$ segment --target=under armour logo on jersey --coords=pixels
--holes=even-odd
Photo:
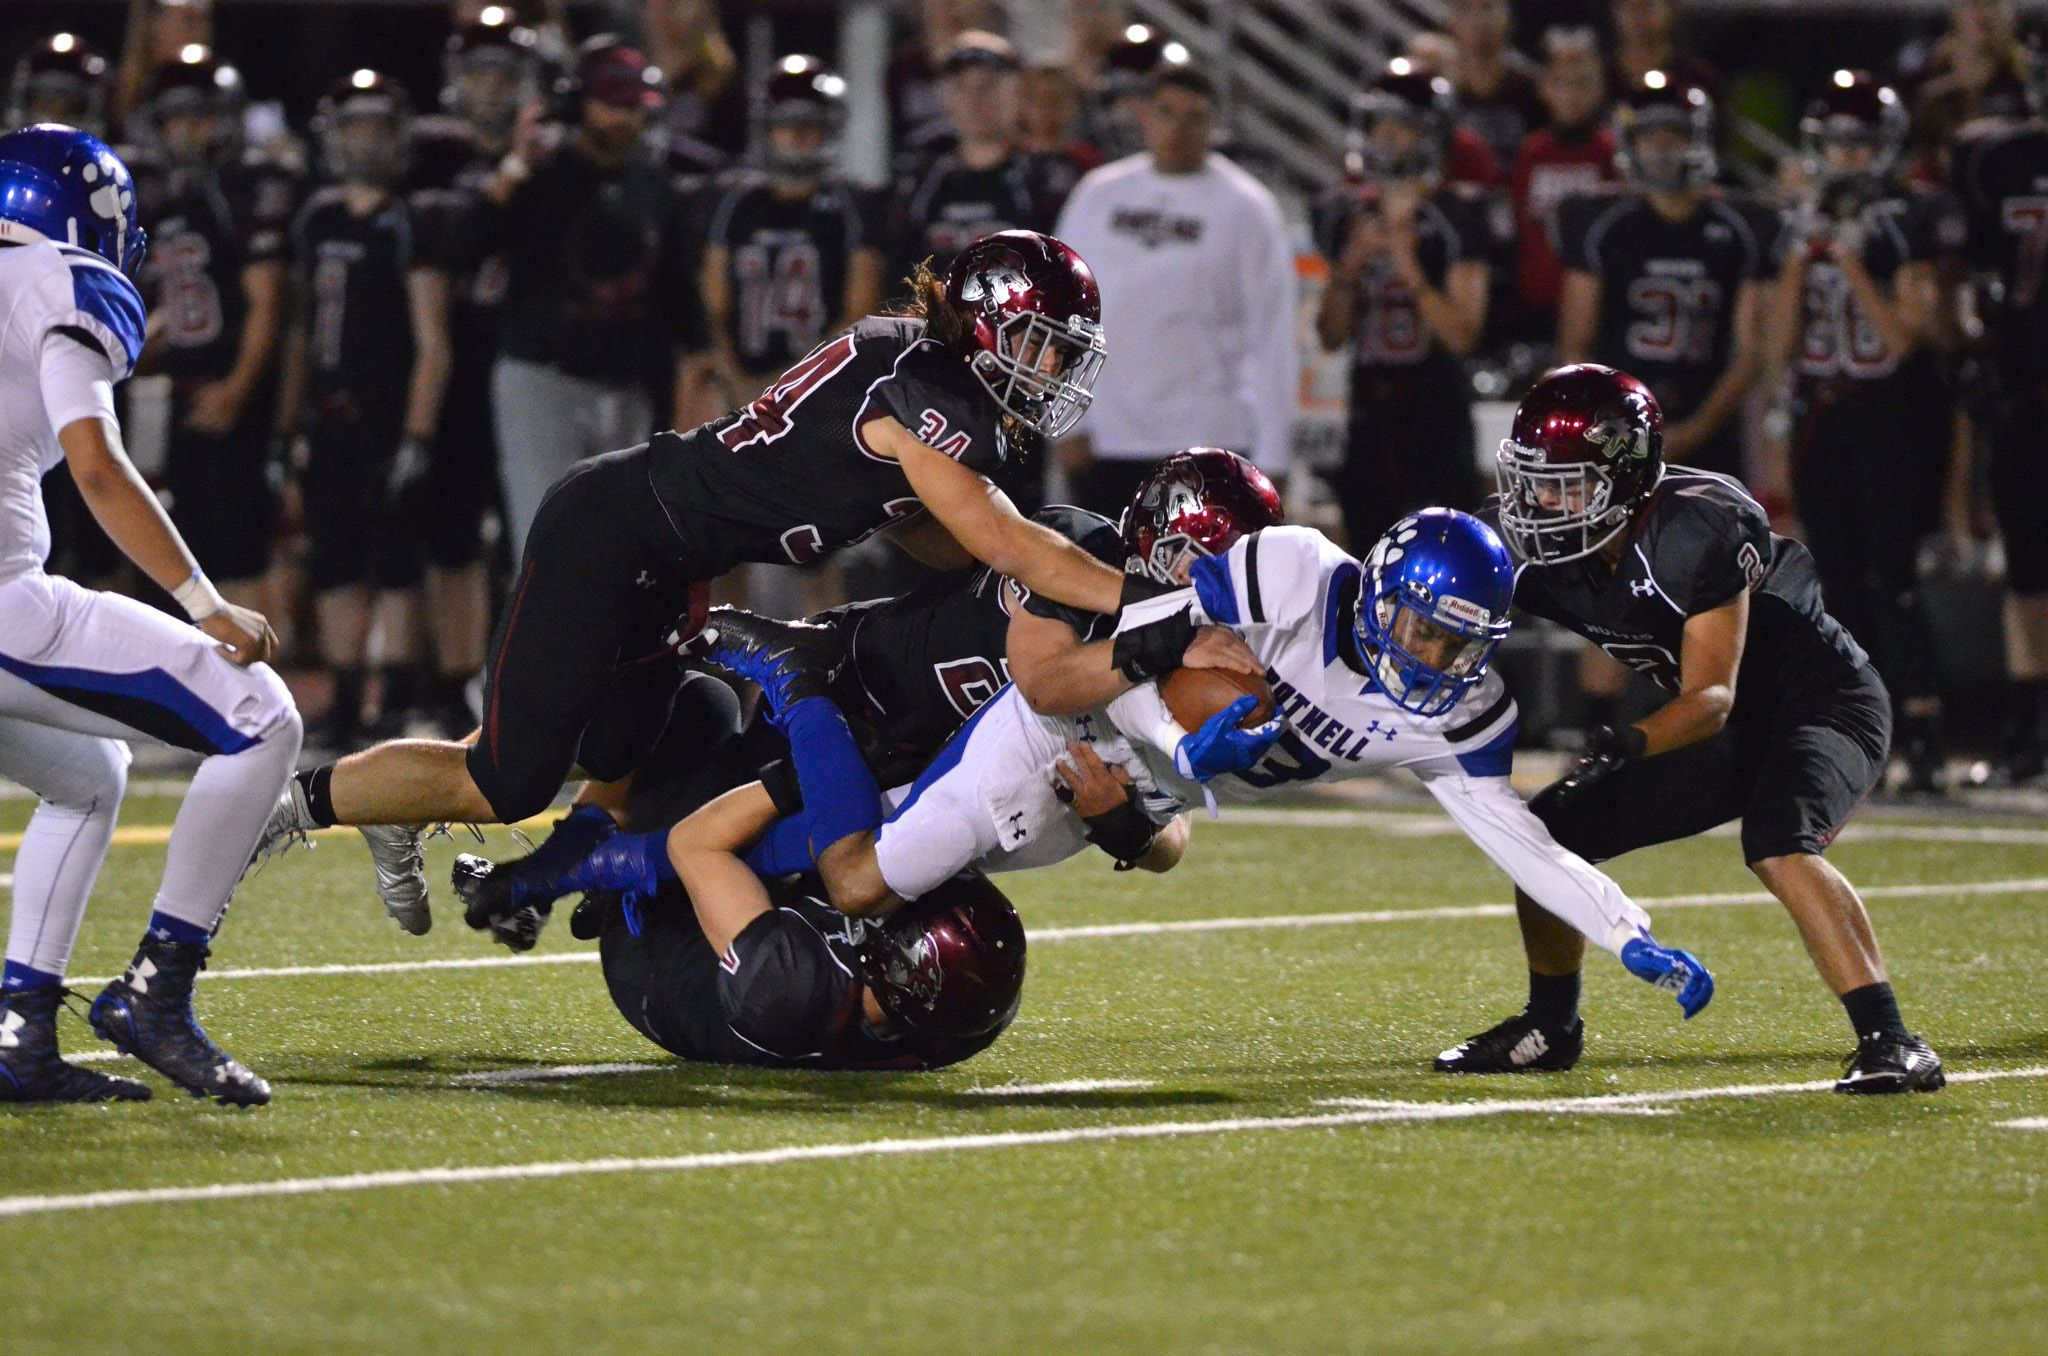
[[[1390,724],[1383,725],[1379,719],[1373,719],[1366,728],[1367,735],[1380,734],[1385,740],[1390,742],[1395,739],[1397,731],[1396,727]]]
[[[1012,841],[1021,842],[1029,837],[1029,832],[1022,823],[1024,812],[1020,811],[1011,814],[1008,818],[1007,832],[1011,835]]]
[[[1653,580],[1647,578],[1630,582],[1630,591],[1633,596],[1644,598],[1653,596],[1657,590]]]
[[[636,587],[642,590],[647,590],[653,588],[659,580],[650,571],[642,570],[635,579],[634,583]]]
[[[19,1033],[26,1024],[27,1018],[18,1011],[9,1008],[4,1017],[0,1017],[0,1049],[14,1048],[20,1045]]]
[[[1085,714],[1075,718],[1076,729],[1078,741],[1091,744],[1097,742],[1097,736],[1093,727],[1094,718],[1093,714]]]

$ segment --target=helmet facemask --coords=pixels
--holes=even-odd
[[[1019,312],[992,326],[994,343],[971,354],[970,366],[987,391],[1006,412],[1049,439],[1064,436],[1078,424],[1092,401],[1092,389],[1106,358],[1106,341],[1101,323],[1077,316],[1062,322],[1036,312]]]
[[[1411,581],[1388,583],[1358,608],[1356,638],[1379,686],[1399,707],[1429,718],[1448,712],[1479,679],[1510,628],[1506,617],[1494,618],[1478,605],[1454,595],[1431,597],[1423,585]],[[1377,583],[1379,571],[1373,569],[1370,582]]]
[[[1525,446],[1509,438],[1500,443],[1496,465],[1502,533],[1517,557],[1537,564],[1552,565],[1582,559],[1599,551],[1629,524],[1632,505],[1618,501],[1615,479],[1609,469],[1594,462],[1549,463],[1540,449]]]

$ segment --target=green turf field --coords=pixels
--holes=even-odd
[[[1518,1005],[1523,985],[1511,920],[1456,912],[1506,900],[1493,869],[1420,808],[1414,815],[1199,825],[1189,863],[1168,879],[1113,874],[1097,859],[1006,882],[1034,936],[1022,1017],[986,1056],[935,1075],[793,1074],[675,1066],[625,1026],[559,921],[531,964],[236,978],[238,969],[501,958],[445,908],[429,938],[408,939],[382,918],[353,836],[283,859],[243,888],[199,999],[211,1031],[277,1086],[277,1102],[256,1114],[201,1106],[163,1086],[148,1106],[0,1110],[0,1342],[7,1351],[1173,1351],[1482,1350],[2011,1352],[2048,1350],[2048,1131],[2006,1124],[2048,1115],[2048,829],[1911,836],[1869,817],[1834,858],[1865,887],[1908,1014],[1962,1079],[1932,1098],[1863,1100],[1796,1088],[1836,1074],[1848,1032],[1776,906],[1697,897],[1756,890],[1726,837],[1676,845],[1616,865],[1671,942],[1697,949],[1719,973],[1720,995],[1696,1023],[1599,954],[1588,971],[1589,1049],[1579,1070],[1538,1080],[1452,1082],[1427,1071],[1433,1053]],[[143,921],[163,850],[145,843],[116,847],[72,969],[81,979],[117,971]],[[56,1207],[79,1193],[298,1181],[304,1193]],[[538,1067],[624,1063],[645,1069],[523,1082],[493,1076]],[[171,802],[136,799],[127,826],[167,824]],[[0,833],[18,830],[27,806],[0,802]],[[1235,919],[1227,928],[1090,928]],[[69,1048],[96,1048],[83,1023],[65,1020]],[[451,846],[431,855],[441,902]],[[1006,1085],[1093,1084],[1001,1096]],[[525,1165],[496,1177],[435,1170]],[[345,1191],[350,1174],[397,1175]]]

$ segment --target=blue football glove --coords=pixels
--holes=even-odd
[[[1203,784],[1218,776],[1246,771],[1256,765],[1278,739],[1284,726],[1278,716],[1250,729],[1239,729],[1237,725],[1257,707],[1257,699],[1246,694],[1208,719],[1198,731],[1182,737],[1173,755],[1176,771]]]

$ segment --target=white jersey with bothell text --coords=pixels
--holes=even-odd
[[[1448,712],[1421,716],[1396,704],[1362,666],[1350,630],[1361,579],[1360,565],[1318,531],[1285,525],[1250,534],[1225,553],[1196,562],[1189,587],[1125,609],[1126,628],[1189,607],[1196,623],[1228,626],[1242,637],[1265,670],[1286,730],[1260,763],[1243,773],[1215,777],[1205,787],[1219,802],[1258,800],[1314,782],[1341,780],[1403,768],[1413,773],[1474,844],[1531,897],[1610,950],[1648,930],[1647,916],[1602,872],[1557,844],[1509,783],[1517,724],[1517,709],[1498,674],[1489,670]],[[1147,766],[1150,783],[1188,807],[1202,803],[1204,787],[1176,771],[1173,752],[1183,732],[1149,683],[1112,701],[1106,714]]]

